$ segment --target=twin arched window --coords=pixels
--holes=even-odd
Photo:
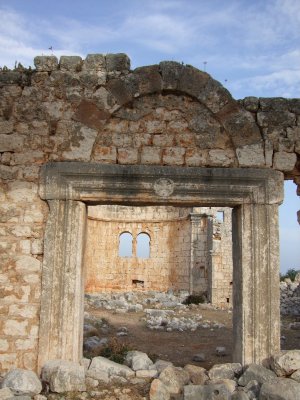
[[[119,237],[119,257],[133,257],[133,235],[129,232],[122,232]],[[139,258],[150,258],[150,236],[146,233],[143,232],[137,235],[136,242],[137,242],[136,251],[136,256]]]

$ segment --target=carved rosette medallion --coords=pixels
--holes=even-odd
[[[165,178],[161,178],[157,180],[156,180],[154,184],[154,190],[157,195],[161,197],[166,197],[170,196],[173,192],[175,187],[175,183],[170,179]]]

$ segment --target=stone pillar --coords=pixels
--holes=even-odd
[[[208,256],[207,265],[208,289],[207,291],[208,295],[208,300],[211,304],[213,301],[213,283],[214,279],[213,268],[213,217],[214,216],[210,215],[207,218],[207,252]]]
[[[84,203],[77,201],[49,200],[50,212],[46,227],[44,247],[44,258],[42,270],[42,288],[39,341],[39,354],[38,365],[40,370],[45,362],[52,359],[68,360],[78,362],[82,356],[82,341],[84,294],[82,264],[83,253],[85,242],[86,216],[86,207]]]
[[[197,253],[199,237],[199,226],[201,219],[203,216],[202,214],[192,213],[190,214],[191,224],[191,238],[190,267],[190,274],[189,278],[190,282],[189,287],[189,293],[193,295],[194,289],[194,270],[197,259]]]
[[[280,349],[280,323],[279,300],[279,262],[278,205],[250,204],[245,204],[234,208],[233,213],[233,318],[234,351],[233,356],[235,362],[240,362],[244,365],[251,363],[262,363]]]

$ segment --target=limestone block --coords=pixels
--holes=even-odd
[[[37,272],[41,270],[41,262],[37,259],[31,256],[25,255],[20,255],[22,256],[18,256],[16,262],[16,270],[19,272]]]
[[[266,382],[262,385],[259,397],[260,400],[278,400],[276,399],[285,400],[294,400],[299,399],[300,387],[300,383],[296,382],[291,379],[278,379],[274,382]]]
[[[49,72],[54,71],[57,69],[58,65],[58,61],[57,57],[53,56],[36,56],[34,59],[34,64],[38,72]]]
[[[154,364],[155,369],[160,373],[166,368],[173,365],[172,362],[164,360],[158,359]]]
[[[43,240],[41,239],[33,239],[31,243],[31,254],[34,255],[39,255],[43,254]]]
[[[73,117],[74,120],[78,121],[92,129],[98,129],[102,128],[105,121],[110,117],[110,112],[103,110],[96,106],[93,102],[86,100],[82,100],[79,104],[75,113]]]
[[[82,58],[78,56],[61,56],[60,58],[59,67],[60,65],[60,70],[63,71],[78,72],[81,70],[82,62]]]
[[[37,194],[38,188],[36,184],[30,182],[18,181],[13,181],[15,182],[8,183],[8,187],[7,196],[9,200],[17,203],[21,203],[26,204],[37,199]]]
[[[0,133],[3,134],[8,134],[12,133],[14,126],[14,121],[12,120],[3,120],[5,121],[0,121]]]
[[[208,372],[208,375],[210,379],[233,379],[242,372],[242,368],[241,364],[237,363],[227,363],[225,364],[217,364],[212,367]]]
[[[289,377],[292,379],[298,382],[299,384],[300,382],[300,369],[296,371]]]
[[[81,135],[76,144],[70,144],[70,150],[62,152],[64,159],[69,160],[74,160],[89,161],[91,156],[92,149],[97,135],[97,131],[88,127],[80,127],[80,135]]]
[[[94,149],[93,150],[93,155],[92,159],[96,161],[98,161],[106,163],[116,163],[117,156],[117,152],[116,147],[112,146],[105,146],[95,145]]]
[[[19,170],[18,168],[4,165],[0,165],[0,179],[7,180],[11,180],[16,179],[19,172]]]
[[[128,366],[134,370],[134,371],[141,370],[147,370],[152,369],[153,365],[153,361],[149,358],[147,354],[140,351],[129,351],[126,356],[124,364]]]
[[[265,165],[265,159],[263,143],[257,143],[255,144],[247,145],[236,149],[236,153],[239,164],[239,166],[244,167],[264,167]]]
[[[27,333],[28,321],[6,320],[4,323],[4,330],[3,328],[4,333],[8,336],[27,336]]]
[[[115,54],[107,54],[105,58],[106,60],[106,68],[108,72],[118,71],[121,72],[129,71],[130,69],[130,60],[128,56],[124,53],[117,53]]]
[[[273,168],[284,172],[292,171],[295,166],[297,159],[296,155],[297,154],[284,152],[280,152],[276,152],[274,155],[273,166]]]
[[[183,165],[184,163],[184,161],[185,149],[177,147],[168,147],[164,149],[163,150],[163,164],[168,165]]]
[[[114,376],[118,376],[126,378],[130,378],[135,376],[134,371],[127,366],[116,363],[106,358],[98,356],[92,359],[90,366],[87,372],[87,376],[100,380],[99,373],[101,377],[106,374],[109,377]]]
[[[14,397],[14,393],[7,387],[0,389],[0,400],[12,400]]]
[[[146,370],[137,370],[136,373],[136,377],[138,378],[147,379],[151,379],[157,377],[158,373],[156,370],[151,370],[153,369],[148,370],[148,369]]]
[[[0,352],[4,352],[8,350],[9,346],[9,344],[7,340],[5,339],[0,339]]]
[[[127,148],[118,148],[117,153],[118,164],[136,164],[138,161],[138,151],[137,149]]]
[[[150,400],[170,400],[171,396],[166,386],[158,379],[154,379],[151,384],[149,395],[150,396]]]
[[[41,375],[42,381],[47,382],[52,392],[60,393],[72,391],[85,391],[85,376],[84,367],[76,363],[70,361],[58,360],[52,360],[47,362],[46,362],[42,369]]]
[[[11,134],[9,135],[0,133],[0,152],[16,152],[24,150],[24,137],[21,136],[17,134]]]
[[[17,316],[25,318],[30,318],[28,319],[35,318],[38,314],[38,307],[37,305],[23,304],[13,304],[9,306],[9,315],[12,316]]]
[[[159,165],[161,162],[162,150],[160,147],[144,146],[143,147],[141,153],[141,164]]]
[[[213,166],[226,167],[233,166],[234,164],[235,159],[235,155],[233,150],[225,150],[218,149],[214,150],[209,150],[208,155],[208,165]]]
[[[17,356],[16,353],[9,353],[7,354],[0,354],[0,363],[1,371],[6,371],[10,369],[14,368]]]
[[[220,399],[225,400],[231,400],[231,394],[226,385],[222,384],[208,384],[206,385],[190,385],[184,386],[184,400],[201,400],[214,399],[216,394]]]
[[[19,369],[13,369],[6,374],[3,379],[2,384],[1,383],[2,388],[7,387],[11,389],[15,395],[26,395],[33,396],[40,393],[42,389],[42,385],[36,374],[32,371],[30,371]]]
[[[243,104],[246,110],[252,112],[256,112],[258,110],[259,104],[259,98],[251,96],[250,96],[243,99]]]
[[[86,70],[83,71],[79,73],[79,78],[82,85],[87,89],[92,90],[96,87],[100,85],[104,85],[105,84],[107,79],[107,74],[103,71],[105,70],[100,70],[95,72],[92,70],[90,71]],[[85,97],[91,97],[89,96],[85,95],[87,96]],[[79,97],[82,99],[82,96]]]
[[[19,350],[31,350],[35,348],[37,344],[37,340],[34,340],[34,338],[29,338],[31,339],[18,339],[15,341],[16,349]]]
[[[162,371],[159,377],[159,378],[163,383],[166,387],[170,394],[178,394],[182,392],[184,385],[186,385],[189,381],[189,375],[187,371],[181,368],[172,366],[169,366]]]
[[[188,364],[183,368],[189,373],[190,381],[195,385],[202,385],[209,379],[206,372],[205,368],[189,364]]]
[[[288,376],[290,375],[297,370],[300,370],[300,350],[288,350],[286,351],[282,351],[272,356],[271,361],[271,366],[272,370],[276,373],[276,375],[280,377],[283,376]]]
[[[84,59],[82,70],[84,71],[86,70],[91,71],[104,71],[106,70],[106,66],[105,57],[103,54],[88,54],[85,60]]]
[[[276,378],[276,374],[272,371],[260,365],[252,364],[249,365],[249,366],[239,379],[237,383],[241,386],[245,386],[251,381],[255,380],[261,384],[265,382],[273,382]]]
[[[163,134],[155,134],[153,137],[153,145],[159,147],[169,147],[173,146],[175,139],[173,134],[170,134],[167,133]]]

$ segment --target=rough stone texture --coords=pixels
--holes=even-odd
[[[300,399],[300,384],[289,379],[278,379],[274,382],[266,382],[262,385],[259,397],[260,400],[295,400]]]
[[[170,393],[167,388],[162,381],[158,379],[154,379],[151,384],[149,396],[150,396],[150,400],[170,400],[171,396]]]
[[[195,385],[201,385],[205,383],[209,378],[208,377],[205,369],[204,368],[193,365],[188,364],[183,368],[188,372],[190,379],[190,381]]]
[[[48,325],[39,321],[38,316],[9,315],[10,305],[15,304],[39,308],[41,304],[41,272],[37,270],[16,269],[16,257],[30,255],[43,264],[43,275],[51,257],[46,262],[41,246],[37,251],[34,241],[43,242],[49,208],[37,193],[40,169],[44,163],[71,160],[114,164],[124,162],[134,165],[221,167],[247,167],[257,165],[266,169],[278,169],[289,179],[299,179],[299,118],[299,99],[266,99],[248,98],[237,103],[225,89],[207,74],[192,67],[173,62],[163,62],[156,66],[144,67],[129,72],[129,59],[124,55],[88,55],[82,64],[79,58],[62,57],[59,66],[56,57],[40,56],[35,59],[36,71],[0,71],[0,213],[2,302],[0,332],[4,344],[0,356],[0,368],[5,371],[14,366],[37,369],[38,352],[45,354],[63,345],[67,329],[63,322],[68,313],[68,307],[55,307],[65,311],[65,315],[57,315],[57,310],[48,309],[41,320],[52,315],[59,326],[50,330]],[[77,359],[80,346],[79,329],[76,327],[75,346],[64,351],[57,350],[53,357]],[[78,310],[80,300],[70,306],[70,310]],[[80,285],[76,280],[70,289],[70,293]],[[156,197],[155,201],[167,202],[168,198]],[[57,298],[48,292],[43,298]],[[54,207],[50,220],[59,209]],[[74,186],[67,195],[75,195]],[[270,254],[276,254],[276,245]],[[67,286],[62,276],[62,286]],[[19,340],[29,340],[21,345]],[[43,364],[43,354],[39,361]],[[38,339],[41,344],[39,352]]]
[[[224,400],[231,400],[231,394],[227,387],[223,384],[209,384],[207,385],[189,385],[184,387],[184,400],[213,400],[217,399]]]
[[[233,379],[242,372],[242,368],[241,364],[237,363],[228,363],[226,364],[217,364],[212,367],[208,372],[208,375],[210,379]]]
[[[286,351],[282,351],[278,354],[274,354],[271,359],[271,366],[272,370],[276,373],[277,376],[281,377],[288,376],[295,372],[295,371],[300,370],[300,350],[288,350]]]
[[[3,379],[1,383],[1,388],[9,388],[14,394],[19,395],[26,395],[33,396],[40,393],[42,389],[42,385],[36,374],[32,371],[30,371],[19,369],[13,369],[6,374]]]
[[[177,367],[169,366],[163,370],[159,376],[159,379],[163,382],[170,394],[178,394],[182,392],[184,385],[186,385],[189,381],[189,376],[188,372],[181,368]]]
[[[252,364],[251,364],[242,375],[239,379],[237,383],[241,386],[245,386],[251,381],[255,380],[260,383],[275,381],[273,380],[276,379],[276,374],[272,371],[260,365]]]
[[[84,367],[78,364],[68,361],[56,360],[52,360],[47,362],[42,369],[41,376],[41,380],[49,384],[49,387],[52,392],[61,393],[71,391],[83,391],[86,389],[85,384],[85,376]]]
[[[108,374],[108,377],[119,376],[119,377],[130,378],[135,376],[135,372],[127,366],[116,363],[101,356],[93,358],[93,359],[87,373],[87,375],[95,379],[101,379],[96,376],[99,376],[97,372]]]
[[[142,370],[148,370],[154,368],[152,360],[149,358],[147,354],[139,351],[129,351],[126,356],[124,364],[125,364],[135,371]]]

